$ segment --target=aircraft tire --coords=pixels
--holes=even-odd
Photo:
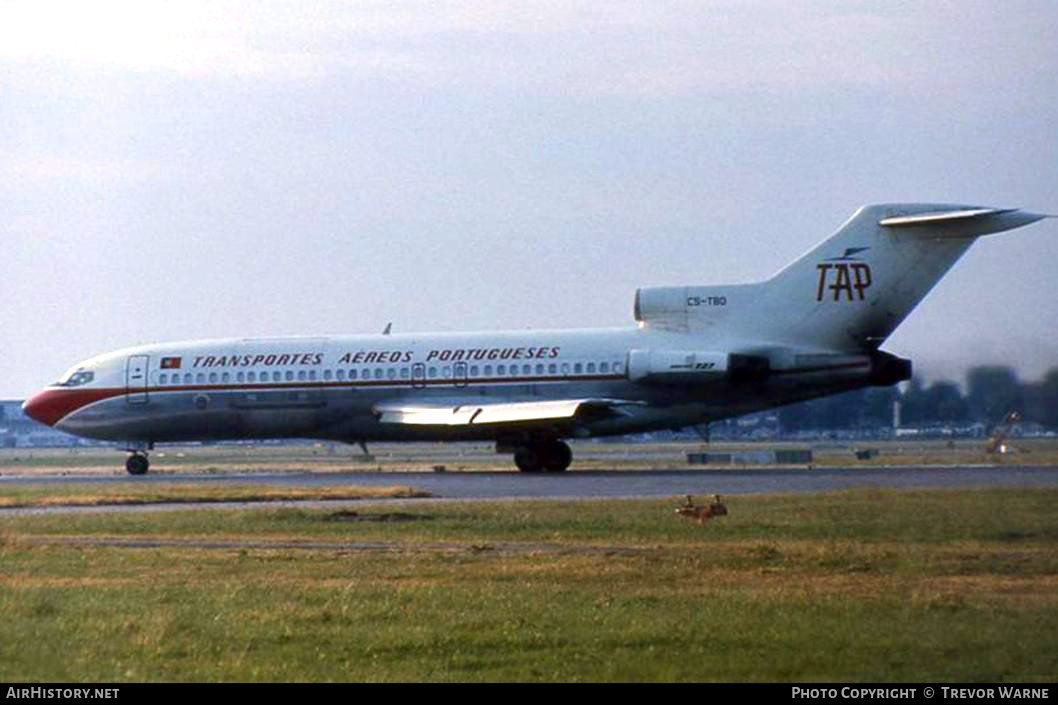
[[[544,455],[538,447],[523,447],[516,451],[514,455],[514,460],[516,465],[521,472],[530,472],[534,473],[541,472],[544,468]]]
[[[557,440],[548,444],[544,448],[544,468],[549,472],[563,472],[567,470],[572,460],[572,452],[569,446],[565,442]]]
[[[126,458],[126,469],[129,474],[136,475],[142,475],[147,473],[149,468],[149,461],[146,455],[135,453]]]

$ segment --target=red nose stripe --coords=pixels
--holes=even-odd
[[[53,426],[63,418],[74,411],[94,402],[123,394],[124,389],[47,389],[36,394],[26,401],[22,407],[24,413],[29,417],[43,424]]]

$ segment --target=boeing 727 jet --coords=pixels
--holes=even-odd
[[[210,340],[147,345],[115,351],[80,362],[23,404],[24,413],[40,422],[79,436],[117,442],[129,451],[126,469],[134,475],[148,472],[148,451],[160,443],[231,439],[311,438],[356,443],[372,441],[494,441],[523,472],[565,471],[573,457],[566,440],[685,427],[868,386],[892,385],[911,377],[911,362],[879,349],[885,340],[978,237],[1023,226],[1048,217],[1019,210],[943,204],[883,204],[862,207],[830,238],[765,282],[641,288],[635,294],[634,325],[627,328]]]

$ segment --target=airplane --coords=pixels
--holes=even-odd
[[[26,416],[74,435],[119,443],[129,452],[125,469],[135,476],[149,471],[148,453],[156,444],[214,440],[304,438],[364,444],[369,441],[491,441],[523,472],[565,472],[573,459],[568,440],[694,426],[734,416],[870,386],[889,386],[911,378],[912,363],[879,347],[979,236],[1015,229],[1048,217],[1016,209],[929,203],[896,203],[862,206],[832,236],[766,281],[739,284],[648,287],[635,291],[634,326],[621,328],[406,334],[369,335],[192,341],[131,347],[84,360],[23,403]]]

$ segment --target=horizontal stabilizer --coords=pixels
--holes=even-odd
[[[977,237],[1008,230],[1035,222],[1049,216],[1033,213],[1019,209],[1005,208],[984,208],[964,206],[918,212],[903,212],[899,209],[889,213],[877,221],[879,226],[891,231],[896,230],[909,229],[921,235],[952,237]]]
[[[880,220],[878,224],[887,227],[931,225],[995,215],[1012,212],[1017,209],[1002,209],[982,208],[976,209],[944,211],[920,213],[912,215],[889,217]]]
[[[619,413],[616,407],[638,403],[613,399],[576,399],[566,400],[519,402],[493,402],[477,404],[443,405],[379,404],[374,408],[382,423],[421,425],[436,425],[459,426],[555,420],[569,420],[579,415],[591,412],[602,413]]]

